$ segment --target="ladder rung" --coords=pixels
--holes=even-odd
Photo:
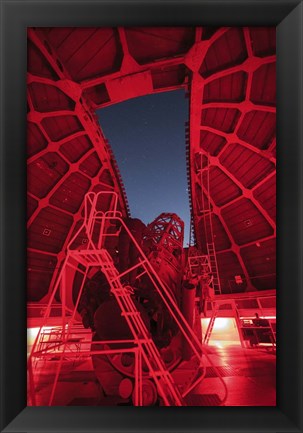
[[[119,273],[115,266],[111,257],[106,250],[101,250],[88,254],[85,258],[88,264],[96,264],[100,265],[111,287],[111,293],[118,299],[121,311],[121,316],[128,318],[127,321],[132,326],[134,335],[134,341],[138,347],[149,360],[149,375],[162,385],[162,393],[168,405],[176,403],[181,404],[183,399],[179,395],[178,389],[166,367],[163,362],[157,347],[152,339],[148,330],[142,319],[141,314],[137,309],[131,298],[132,289],[121,284]],[[39,343],[39,347],[46,343],[42,342],[46,335],[41,334]],[[137,267],[143,266],[141,265],[147,262],[146,258],[143,262],[138,263]],[[201,265],[197,264],[194,268],[199,269]]]
[[[141,315],[140,312],[131,312],[125,311],[127,312],[122,312],[121,315],[124,316],[139,316]]]
[[[147,347],[149,346],[150,347],[152,340],[149,338],[145,339],[147,338],[139,338],[139,337],[135,340],[138,342],[142,345],[145,345]]]
[[[118,288],[114,288],[113,287],[112,292],[118,296],[129,296],[130,294],[127,290]]]

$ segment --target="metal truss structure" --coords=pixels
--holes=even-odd
[[[275,210],[276,141],[275,136],[275,27],[228,28],[186,27],[122,28],[28,28],[28,254],[28,296],[30,301],[45,300],[57,277],[68,244],[83,223],[83,206],[85,193],[104,190],[115,191],[118,195],[118,208],[124,217],[129,211],[119,171],[109,144],[103,134],[95,114],[97,109],[139,96],[183,88],[188,93],[190,117],[186,129],[188,175],[192,216],[196,244],[203,254],[207,254],[203,201],[206,195],[212,209],[213,238],[222,291],[237,290],[262,290],[275,288],[275,243],[276,233]],[[208,192],[207,181],[201,165],[201,159],[207,161],[210,187]],[[108,199],[102,204],[105,212],[111,207]],[[243,283],[240,287],[235,282],[236,275],[241,276]],[[80,242],[88,242],[84,235]]]
[[[144,406],[143,390],[143,361],[147,367],[148,378],[154,382],[159,396],[165,406],[181,406],[186,405],[184,398],[204,377],[202,362],[202,354],[210,361],[195,333],[189,325],[178,307],[169,290],[158,275],[121,217],[121,213],[118,209],[118,194],[106,191],[97,193],[89,193],[85,196],[84,209],[84,222],[71,240],[67,248],[67,254],[61,270],[52,291],[45,313],[43,321],[36,338],[28,361],[29,383],[30,396],[32,405],[36,405],[35,394],[34,363],[47,358],[55,354],[59,357],[48,405],[52,405],[64,357],[77,359],[82,356],[107,355],[118,353],[134,353],[135,359],[134,384],[134,405]],[[185,340],[191,349],[198,362],[199,367],[191,382],[180,391],[181,387],[175,383],[170,373],[165,366],[160,354],[133,300],[131,287],[123,285],[120,278],[135,268],[140,269],[140,275],[147,275]],[[114,297],[131,332],[133,340],[94,341],[94,350],[87,339],[79,339],[79,334],[86,333],[78,316],[78,308],[87,276],[91,267],[98,267],[106,278],[110,287],[110,293]],[[127,233],[131,241],[139,251],[138,263],[120,274],[117,270],[113,260],[105,246],[107,238],[118,237],[117,221]],[[82,279],[73,310],[67,303],[68,271],[71,267],[82,274]],[[61,326],[52,329],[48,334],[44,332],[51,317],[51,313],[55,299],[59,293],[61,304]],[[106,213],[97,207],[104,202],[104,196],[112,196],[112,207]],[[88,240],[84,248],[73,247],[83,230]],[[226,398],[226,386],[217,370],[213,366],[224,387],[225,395],[222,400]],[[124,348],[115,348],[115,345],[124,343]],[[170,231],[174,225],[168,224]],[[167,223],[167,218],[160,219]]]

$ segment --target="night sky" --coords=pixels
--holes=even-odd
[[[140,218],[146,224],[150,222],[162,212],[169,212],[176,213],[185,223],[185,236],[184,245],[188,244],[190,218],[185,151],[185,123],[188,119],[188,101],[183,90],[177,90],[136,98],[98,110],[98,115],[101,127],[112,148],[116,158],[125,187],[132,217]]]

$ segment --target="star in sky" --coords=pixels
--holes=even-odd
[[[185,123],[188,119],[188,101],[183,90],[165,92],[133,99],[101,109],[98,114],[101,127],[112,148],[118,164],[125,187],[132,216],[140,218],[146,225],[163,212],[170,212],[178,214],[185,223],[185,239],[184,244],[188,244],[189,236],[190,212],[186,171],[185,148]]]

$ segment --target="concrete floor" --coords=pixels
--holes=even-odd
[[[225,406],[276,406],[276,356],[270,347],[249,348],[245,349],[238,344],[219,344],[214,343],[206,347],[209,359],[218,369],[227,387],[228,392],[227,397],[223,404]],[[64,359],[53,403],[56,406],[66,406],[70,405],[81,406],[112,405],[122,405],[129,403],[121,398],[109,397],[103,398],[90,359],[77,360],[69,359]],[[224,389],[221,382],[216,376],[210,362],[205,359],[206,375],[202,382],[186,397],[187,405],[194,406],[215,406],[220,405],[220,401],[224,396]],[[39,362],[35,371],[35,386],[36,404],[40,406],[47,406],[58,360],[55,355],[52,359]],[[189,362],[183,362],[172,375],[177,383],[184,372],[196,368]]]

